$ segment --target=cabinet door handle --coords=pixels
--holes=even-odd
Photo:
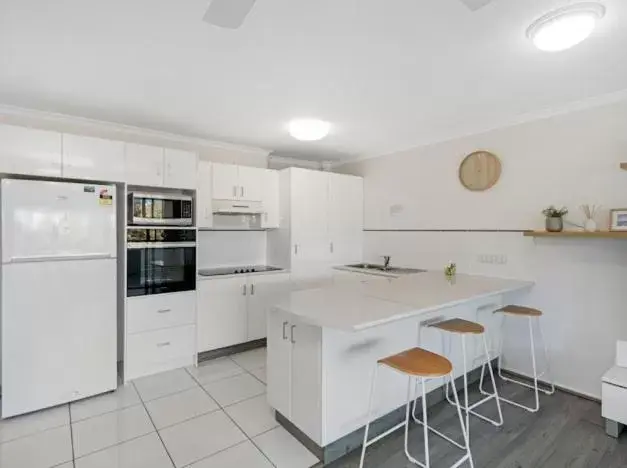
[[[294,254],[297,255],[298,253],[298,244],[295,244],[294,247]]]
[[[289,322],[285,321],[283,323],[283,340],[286,340],[287,338],[286,332],[286,328]]]
[[[245,284],[244,283],[242,291],[242,295],[244,295],[245,296],[247,292],[247,285]]]
[[[233,197],[236,197],[237,195],[237,187],[235,186],[233,186]]]
[[[160,314],[167,313],[171,312],[171,309],[169,308],[167,309],[159,309],[157,312]]]
[[[168,342],[157,343],[156,347],[164,347],[172,345],[170,344],[172,343],[168,341]]]
[[[334,251],[334,245],[332,241],[330,244],[330,253],[333,253]]]
[[[251,295],[254,295],[255,294],[254,290],[255,292],[254,288],[254,284],[251,284]]]
[[[295,325],[291,325],[290,335],[290,340],[292,344],[295,344],[294,334],[294,330],[296,326]]]
[[[242,186],[240,186],[240,189],[241,197],[244,197],[244,187]]]

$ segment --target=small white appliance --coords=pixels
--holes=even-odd
[[[116,194],[115,186],[92,184],[3,179],[1,183],[2,257],[1,302],[2,418],[9,417],[72,401],[112,390],[117,387]]]

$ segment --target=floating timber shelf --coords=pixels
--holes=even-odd
[[[624,170],[627,170],[627,163],[620,163],[620,168]]]
[[[593,232],[581,231],[565,231],[559,232],[537,231],[526,231],[522,234],[527,237],[558,237],[581,238],[604,238],[627,239],[627,231],[623,232],[619,231],[597,231]]]

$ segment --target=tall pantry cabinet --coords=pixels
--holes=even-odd
[[[361,177],[296,168],[290,168],[280,171],[279,178],[281,198],[280,202],[281,224],[279,229],[268,233],[268,254],[270,263],[290,269],[294,286],[298,289],[298,283],[309,286],[314,282],[330,281],[333,267],[362,261],[363,237],[363,181]]]

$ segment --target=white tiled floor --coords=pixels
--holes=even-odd
[[[181,468],[308,468],[317,464],[317,459],[282,428],[278,426],[266,401],[265,377],[266,349],[259,349],[201,364],[198,368],[182,369],[140,379],[112,393],[20,417],[0,421],[0,468]]]

